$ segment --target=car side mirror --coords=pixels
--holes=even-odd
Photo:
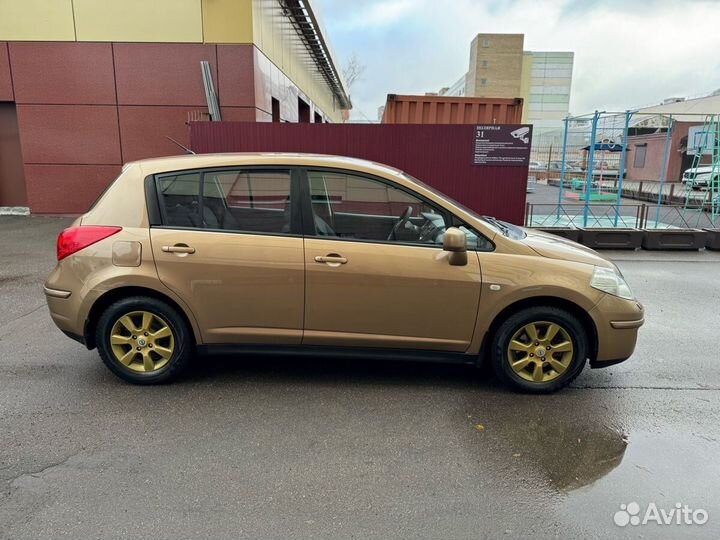
[[[450,265],[457,266],[465,266],[467,263],[467,239],[465,233],[458,228],[454,227],[450,227],[445,232],[443,243],[443,250],[450,253],[448,259]]]

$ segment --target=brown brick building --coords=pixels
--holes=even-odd
[[[128,161],[183,152],[166,137],[188,144],[187,118],[208,112],[200,62],[208,61],[223,121],[339,122],[350,104],[344,84],[309,0],[43,0],[6,0],[0,3],[0,207],[29,207],[33,213],[82,213]]]

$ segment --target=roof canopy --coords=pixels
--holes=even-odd
[[[322,26],[311,6],[309,0],[281,0],[282,5],[295,29],[303,39],[310,55],[320,70],[324,78],[338,99],[341,109],[350,109],[352,104],[346,90],[345,82],[342,73],[335,64],[333,56],[328,43],[324,38]]]

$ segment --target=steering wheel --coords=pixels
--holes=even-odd
[[[389,234],[387,238],[388,241],[395,239],[397,231],[407,222],[412,214],[413,210],[412,206],[408,206],[399,218],[399,219],[393,227]]]

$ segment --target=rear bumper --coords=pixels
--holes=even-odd
[[[82,324],[78,324],[78,302],[81,298],[71,290],[67,282],[59,283],[59,279],[60,269],[58,264],[53,271],[44,285],[43,290],[52,320],[61,331],[75,340],[75,336],[82,336],[84,331]]]
[[[53,294],[53,289],[49,289],[45,286],[45,295],[51,318],[57,327],[66,334],[71,334],[78,335],[82,334],[82,328],[77,327],[74,308],[74,303],[69,294],[63,297]]]
[[[86,345],[86,341],[84,337],[64,330],[62,330],[63,334],[77,342],[83,345]]]
[[[65,299],[70,297],[72,293],[69,291],[59,289],[55,289],[44,286],[44,294],[48,297],[58,298]]]

